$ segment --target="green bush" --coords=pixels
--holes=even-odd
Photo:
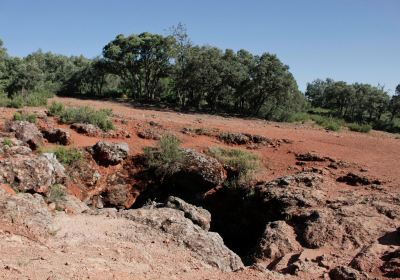
[[[9,105],[9,101],[10,101],[6,94],[2,92],[0,94],[0,107],[7,107]]]
[[[255,155],[246,151],[237,149],[228,149],[217,147],[210,147],[205,153],[215,158],[222,163],[233,168],[237,172],[238,176],[236,179],[237,181],[245,179],[246,180],[250,179],[250,177],[259,167],[260,163],[259,158]]]
[[[72,164],[74,162],[83,160],[83,156],[81,152],[80,152],[75,148],[67,148],[62,146],[58,146],[54,148],[42,148],[40,151],[43,153],[54,153],[58,161],[62,164],[66,166],[68,166]]]
[[[36,123],[36,118],[38,117],[34,114],[31,114],[23,112],[16,112],[15,114],[14,112],[13,119],[15,121],[27,121],[31,123]]]
[[[167,167],[175,163],[181,162],[183,158],[183,153],[180,147],[180,141],[175,135],[169,134],[164,134],[160,139],[156,148],[148,147],[144,147],[144,153],[147,160],[148,165],[155,168],[163,166]]]
[[[367,124],[363,124],[351,123],[346,126],[352,131],[360,132],[364,133],[368,133],[372,128],[371,125]]]
[[[60,116],[64,110],[64,105],[60,103],[54,102],[48,107],[48,112],[50,116]]]
[[[303,112],[300,112],[293,114],[288,117],[287,121],[290,122],[304,122],[310,120],[310,117],[308,113]]]
[[[11,99],[9,101],[7,107],[20,109],[21,108],[24,106],[24,100],[22,96],[18,95],[16,96],[15,96]]]
[[[59,116],[60,122],[69,124],[76,123],[87,123],[92,124],[97,126],[104,131],[108,131],[114,129],[114,126],[112,122],[109,117],[112,111],[106,109],[102,109],[97,111],[89,107],[85,106],[83,107],[72,107],[66,108],[62,110]]]
[[[52,95],[46,92],[35,92],[28,95],[25,100],[25,105],[28,106],[34,107],[45,106],[47,105],[47,99]]]
[[[328,130],[335,131],[339,131],[341,127],[341,123],[344,122],[331,117],[326,117],[318,115],[311,115],[311,119],[317,124],[323,127]]]
[[[51,202],[55,203],[66,200],[65,199],[66,194],[65,192],[65,188],[64,186],[59,184],[55,184],[50,186],[49,189],[46,194],[46,198],[47,202],[51,203]]]
[[[5,146],[12,147],[13,146],[13,142],[9,139],[8,138],[4,138],[2,142],[3,145]]]

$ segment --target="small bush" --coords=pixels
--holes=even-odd
[[[36,120],[37,116],[35,114],[31,114],[23,112],[22,113],[18,112],[16,112],[15,114],[14,112],[13,119],[15,121],[27,121],[31,123],[36,123]]]
[[[13,146],[13,142],[9,139],[8,138],[4,138],[2,142],[3,145],[5,146],[12,147]]]
[[[338,120],[330,117],[326,117],[318,115],[311,115],[311,118],[314,122],[328,130],[335,131],[339,131],[341,127],[341,121]]]
[[[43,153],[54,153],[58,161],[62,164],[66,166],[68,166],[72,164],[74,162],[83,160],[83,156],[81,152],[80,152],[75,148],[68,148],[60,146],[58,146],[58,147],[46,149],[41,149],[42,154]]]
[[[60,116],[64,110],[64,105],[60,103],[54,102],[48,107],[48,114],[51,116]]]
[[[87,123],[92,124],[97,126],[104,131],[108,131],[114,129],[114,126],[112,122],[109,118],[111,111],[106,109],[102,109],[97,111],[89,107],[85,106],[83,107],[74,107],[66,108],[62,110],[59,116],[62,123],[66,123],[70,124],[75,123]]]
[[[47,100],[50,96],[50,94],[46,92],[35,92],[28,95],[25,100],[25,105],[28,106],[34,107],[45,106],[47,105]]]
[[[64,201],[66,195],[64,186],[59,184],[55,184],[55,185],[50,186],[48,191],[46,195],[47,196],[46,201],[52,203],[50,202],[56,203],[62,201]]]
[[[347,125],[347,127],[352,131],[354,131],[363,133],[367,133],[372,129],[371,125],[367,124],[363,124],[352,123]]]
[[[24,100],[22,96],[18,95],[19,96],[14,96],[13,98],[9,100],[7,107],[20,109],[21,108],[24,106]]]
[[[157,148],[145,147],[144,152],[149,166],[157,168],[163,166],[167,167],[175,163],[181,162],[183,158],[183,153],[180,147],[180,141],[175,135],[169,134],[165,134],[159,140]]]
[[[310,115],[304,112],[298,112],[300,113],[296,113],[289,116],[287,120],[289,122],[304,122],[310,120]]]
[[[259,158],[255,155],[246,151],[241,150],[237,149],[227,149],[216,147],[210,147],[205,153],[215,158],[222,163],[233,168],[237,172],[238,176],[237,181],[245,179],[250,179],[250,177],[258,168],[260,163]]]
[[[9,105],[9,101],[10,101],[6,94],[2,92],[0,92],[0,107],[7,107]]]

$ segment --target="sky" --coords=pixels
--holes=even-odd
[[[0,37],[11,56],[24,56],[38,49],[66,55],[83,55],[89,57],[100,56],[103,46],[118,34],[140,33],[145,31],[167,35],[170,27],[180,22],[186,25],[188,33],[193,43],[201,45],[208,44],[224,49],[228,48],[236,50],[245,49],[257,54],[267,52],[276,54],[290,69],[297,81],[301,90],[305,90],[307,83],[319,78],[324,79],[328,77],[352,83],[357,82],[383,85],[392,95],[396,86],[400,81],[400,0],[241,0],[167,0],[148,0],[144,1],[128,0],[0,0]]]

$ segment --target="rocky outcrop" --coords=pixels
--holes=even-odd
[[[85,123],[73,123],[75,124],[71,124],[70,128],[81,134],[83,134],[89,136],[94,137],[98,136],[102,134],[102,130],[98,127],[94,125]]]
[[[330,271],[329,274],[331,280],[366,280],[370,279],[367,274],[363,273],[360,272],[347,266],[338,266]]]
[[[378,180],[370,179],[364,176],[362,176],[351,172],[347,174],[347,175],[339,177],[337,180],[338,182],[342,182],[352,186],[362,186],[374,184],[379,185],[381,185],[381,182]]]
[[[23,141],[15,139],[16,138],[6,137],[0,137],[0,154],[5,156],[8,157],[16,155],[27,155],[32,153],[32,151]]]
[[[282,257],[288,254],[294,253],[298,253],[302,251],[302,246],[298,242],[293,228],[283,221],[275,221],[267,224],[264,232],[262,237],[256,250],[257,257],[264,259],[269,259],[273,261]]]
[[[42,130],[42,135],[43,133],[44,138],[48,140],[48,142],[53,143],[57,143],[63,145],[70,145],[72,142],[71,136],[69,132],[66,130],[58,128],[52,128],[48,129]]]
[[[160,139],[163,132],[158,129],[151,128],[148,128],[141,130],[137,132],[138,137],[139,137],[143,139],[155,140],[159,140]]]
[[[66,179],[64,167],[59,163],[54,154],[46,153],[39,156],[33,155],[18,155],[11,158],[7,158],[0,160],[0,181],[11,185],[15,189],[22,192],[31,191],[45,193],[50,186],[56,184],[63,184]]]
[[[191,220],[186,218],[183,211],[167,208],[156,208],[154,209],[149,209],[127,210],[121,211],[117,214],[136,223],[142,224],[161,231],[173,242],[190,250],[196,257],[210,265],[218,268],[224,271],[234,271],[244,267],[240,258],[233,252],[225,246],[223,240],[217,233],[205,231],[199,226],[194,224]]]
[[[25,121],[13,121],[8,123],[7,124],[6,126],[8,131],[13,132],[15,133],[15,137],[20,140],[29,145],[30,148],[34,150],[38,148],[44,144],[44,140],[42,135],[38,128],[33,124],[29,122]]]
[[[93,157],[99,164],[107,166],[111,165],[115,165],[119,163],[128,157],[129,151],[129,147],[127,143],[111,143],[99,141],[90,150]]]
[[[31,194],[22,193],[11,195],[6,193],[4,190],[0,189],[0,230],[5,231],[24,236],[32,240],[39,241],[43,241],[51,234],[54,229],[52,226],[52,217],[42,196],[38,194],[31,195]]]
[[[203,229],[207,231],[210,229],[211,215],[208,211],[200,207],[197,207],[188,203],[181,199],[176,197],[170,196],[165,204],[166,207],[175,209],[179,210],[183,212],[185,217],[189,219],[195,224],[199,226]]]

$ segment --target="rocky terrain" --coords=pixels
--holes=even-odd
[[[335,133],[305,125],[276,124],[258,120],[245,120],[207,115],[188,114],[131,108],[129,104],[56,98],[58,102],[73,106],[85,104],[94,108],[112,108],[115,131],[104,132],[94,126],[80,123],[69,126],[58,123],[57,118],[48,116],[45,108],[33,108],[39,120],[34,124],[24,121],[10,121],[15,109],[1,109],[0,157],[0,278],[7,279],[331,279],[388,279],[400,277],[400,164],[400,140],[392,135],[373,131],[367,135],[346,131]],[[235,148],[251,152],[260,158],[261,164],[251,181],[235,186],[227,184],[236,170],[204,152],[211,146]],[[182,142],[182,163],[172,165],[167,171],[149,167],[144,163],[143,147],[157,145],[157,141],[166,132],[175,134]],[[51,149],[59,145],[77,148],[83,158],[62,165]]]

